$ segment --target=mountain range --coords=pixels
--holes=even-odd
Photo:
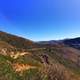
[[[34,41],[17,36],[6,32],[0,31],[0,80],[80,80],[80,37],[72,39],[57,40],[45,41],[34,42]]]
[[[71,47],[78,49],[80,49],[80,37],[76,38],[70,39],[59,40],[55,40],[47,41],[41,41],[37,43],[44,44],[50,44],[48,45],[52,44],[51,45],[59,44],[63,44],[68,46]]]

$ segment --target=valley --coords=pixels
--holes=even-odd
[[[1,31],[0,34],[0,80],[80,80],[80,49],[70,45],[66,43],[65,45],[64,40],[62,41],[57,41],[52,43],[48,42],[45,42],[45,44],[40,42],[39,43],[37,42],[31,41],[31,40],[20,37],[4,32]],[[77,43],[77,39],[76,41],[77,45],[79,43],[79,39]],[[70,39],[70,42],[72,45],[71,41]],[[68,41],[69,43],[69,40]]]

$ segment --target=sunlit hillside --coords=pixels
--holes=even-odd
[[[80,60],[79,58],[80,54],[80,50],[69,46],[65,44],[57,42],[59,43],[56,44],[44,44],[36,42],[34,42],[30,40],[15,36],[4,32],[0,32],[0,80],[80,80]]]

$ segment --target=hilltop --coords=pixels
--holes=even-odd
[[[3,41],[16,48],[25,49],[34,48],[32,47],[37,47],[37,44],[34,42],[28,39],[22,38],[23,37],[19,37],[15,35],[14,35],[4,32],[0,31],[0,41]]]

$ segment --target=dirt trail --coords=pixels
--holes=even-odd
[[[10,56],[14,59],[16,59],[21,56],[27,55],[31,55],[31,53],[27,52],[21,52],[23,53],[17,52],[15,55],[14,53]]]
[[[26,64],[15,63],[12,65],[14,70],[17,72],[22,72],[26,70],[37,68],[36,66],[33,66]]]

